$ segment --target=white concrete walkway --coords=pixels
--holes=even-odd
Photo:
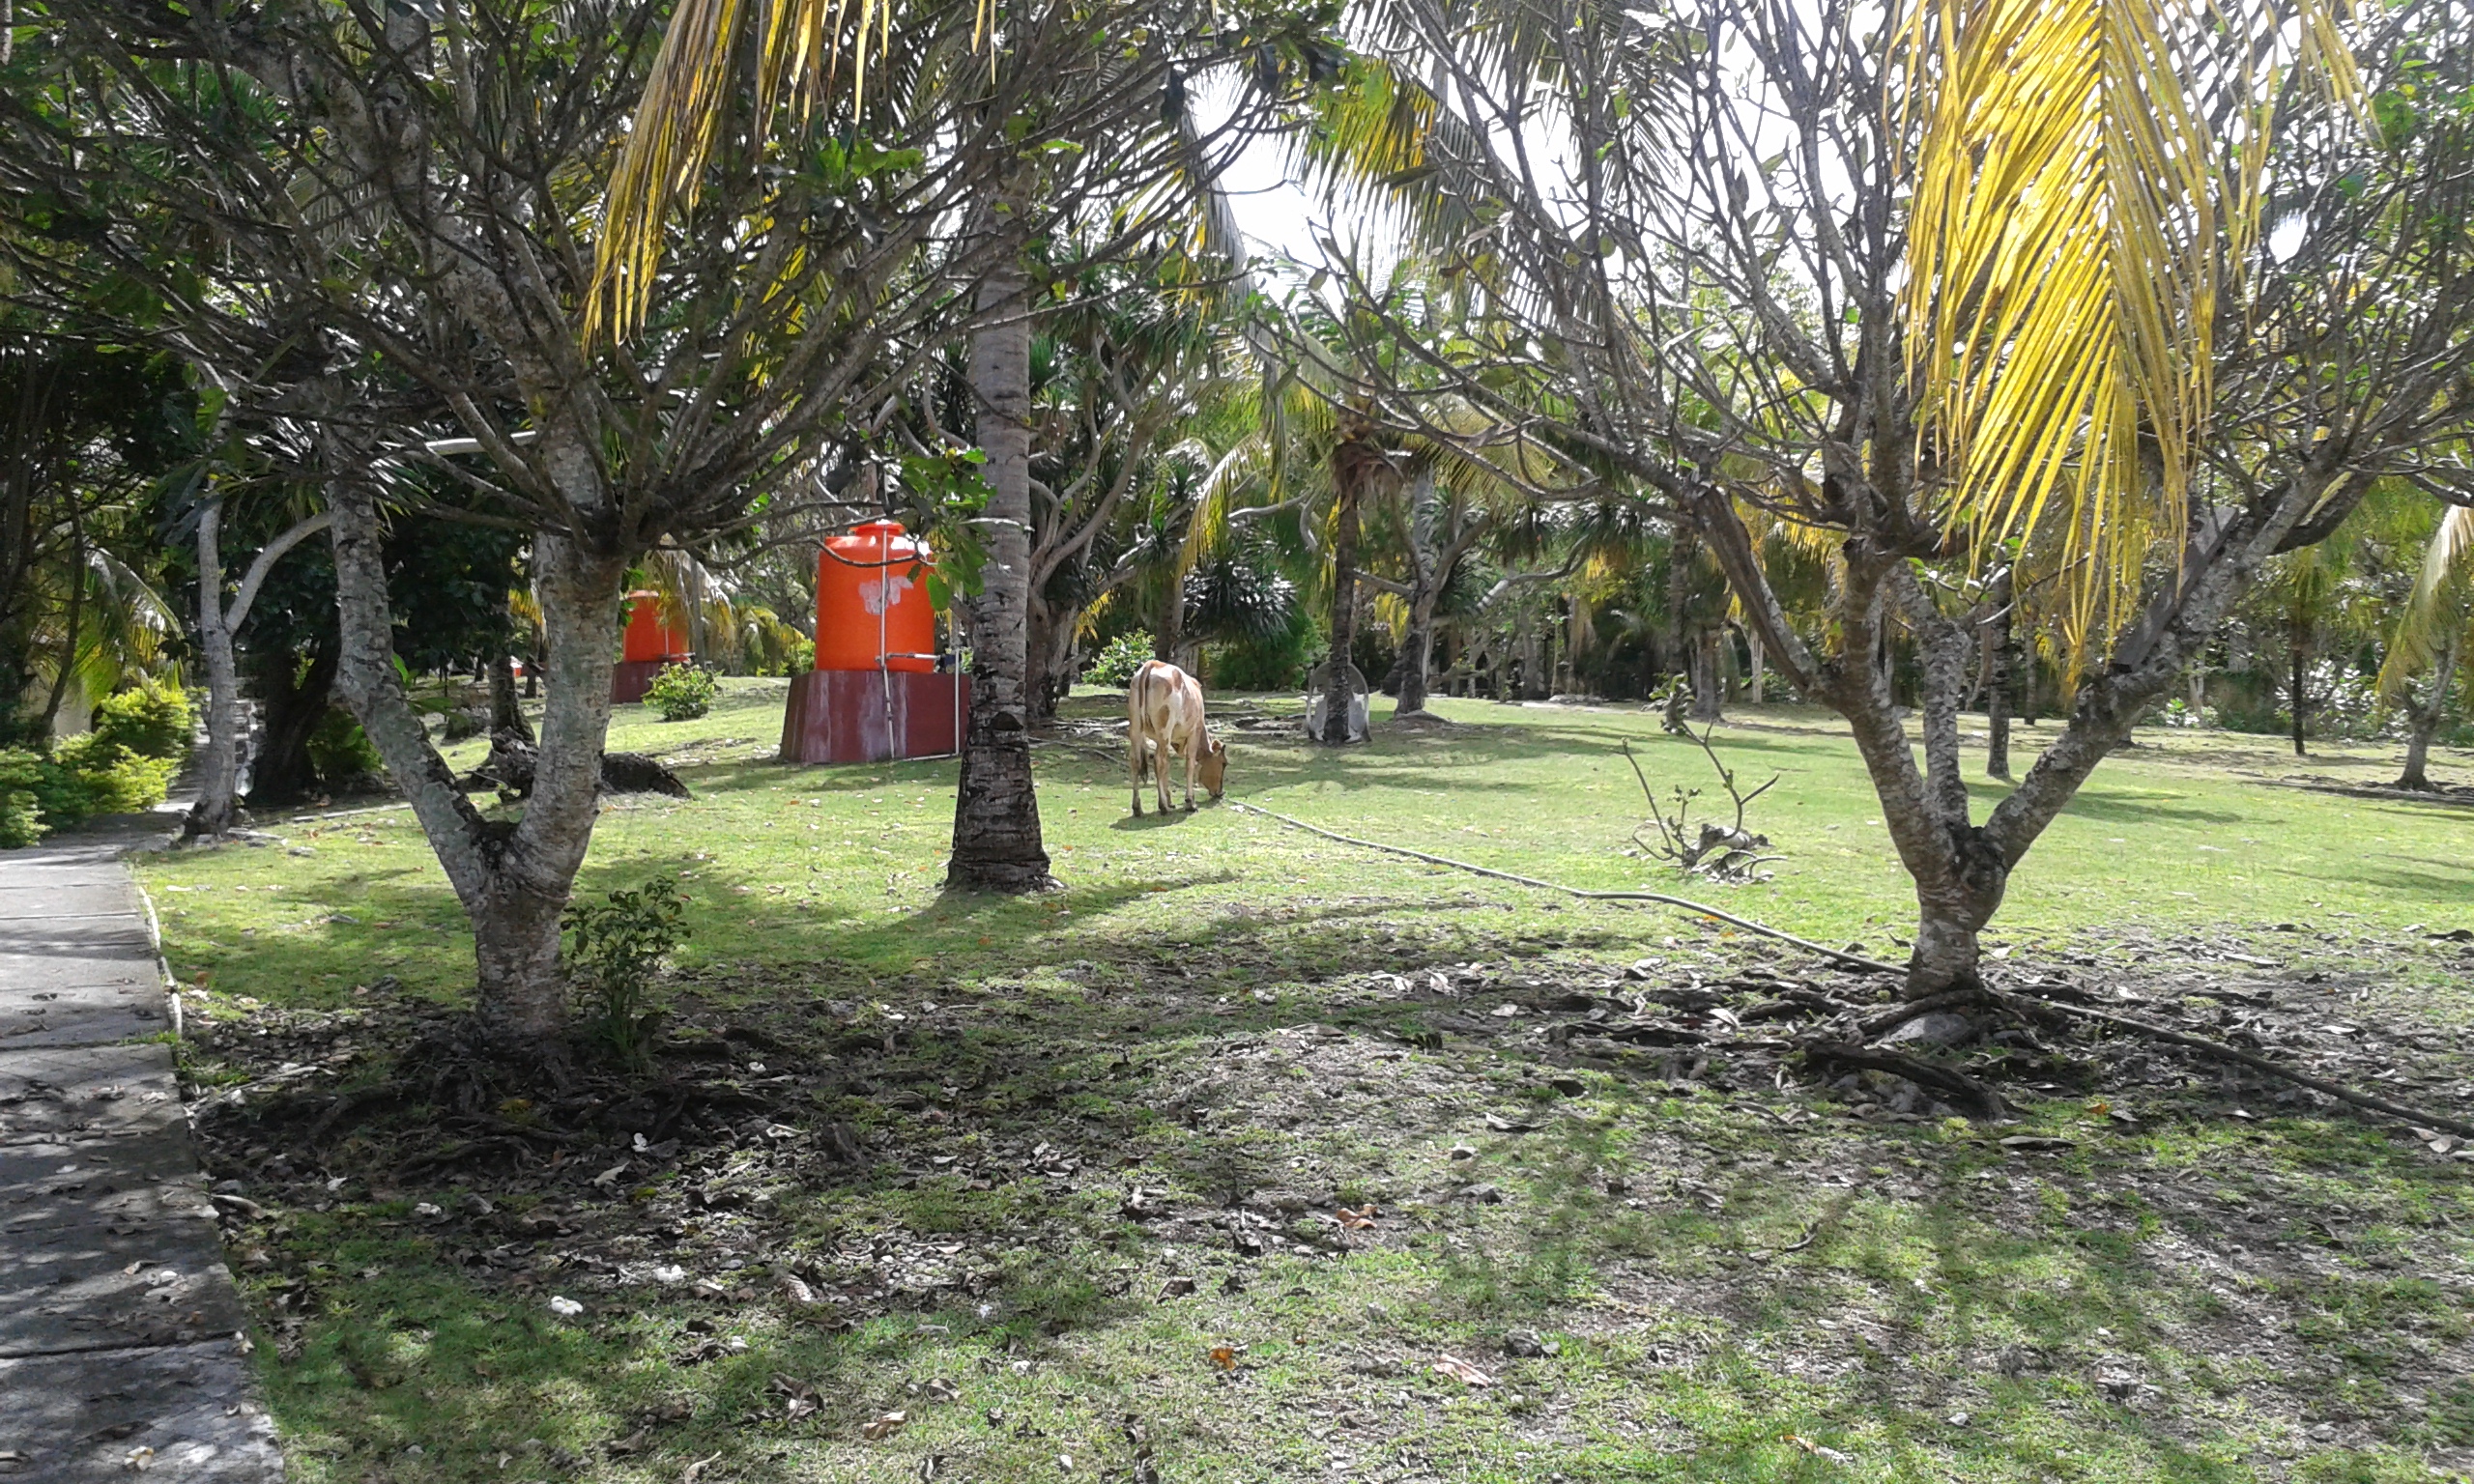
[[[154,836],[134,822],[0,855],[0,1480],[82,1481],[142,1477],[217,1484],[280,1484],[282,1464],[237,1336],[243,1320],[174,1076],[168,1002],[152,928],[121,853]]]

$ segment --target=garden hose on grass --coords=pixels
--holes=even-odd
[[[1671,906],[1735,926],[1744,930],[1816,953],[1842,964],[1872,972],[1903,974],[1906,969],[1847,951],[1832,949],[1688,899],[1641,891],[1605,891],[1581,889],[1479,866],[1402,847],[1343,835],[1246,803],[1231,800],[1231,806],[1337,842],[1585,899],[1644,902]]]

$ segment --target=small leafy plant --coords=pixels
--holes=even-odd
[[[1154,654],[1154,641],[1147,632],[1134,631],[1119,636],[1105,646],[1085,670],[1083,677],[1087,683],[1121,688],[1130,686],[1133,676]]]
[[[1663,805],[1626,741],[1619,748],[1642,786],[1652,816],[1633,832],[1634,853],[1665,860],[1683,877],[1696,877],[1730,885],[1746,885],[1770,878],[1761,868],[1780,857],[1764,853],[1769,843],[1766,837],[1749,831],[1744,820],[1747,807],[1778,781],[1778,775],[1746,792],[1739,786],[1735,772],[1724,763],[1710,743],[1714,725],[1696,733],[1687,725],[1675,728],[1679,734],[1697,745],[1707,757],[1733,805],[1733,823],[1725,826],[1705,818],[1695,827],[1688,818],[1694,801],[1701,797],[1703,790],[1676,785]]]
[[[306,744],[310,764],[320,782],[331,786],[363,776],[378,776],[384,771],[383,760],[362,728],[348,709],[338,705],[331,707],[313,731]]]
[[[658,712],[663,720],[675,722],[699,718],[706,715],[718,694],[717,682],[711,672],[688,664],[672,664],[661,671],[647,691],[645,700]]]
[[[590,1029],[628,1069],[641,1070],[649,1066],[651,1044],[664,1013],[646,1006],[653,969],[689,934],[684,923],[685,902],[675,878],[665,875],[649,879],[641,889],[612,891],[605,901],[571,903],[561,923],[572,938],[566,961],[577,987],[590,997],[594,1015]]]

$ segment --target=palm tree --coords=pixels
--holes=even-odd
[[[2428,753],[2444,716],[2447,699],[2462,665],[2474,658],[2474,508],[2460,505],[2448,508],[2426,546],[2413,590],[2397,622],[2378,679],[2384,699],[2405,698],[2416,673],[2424,676],[2422,693],[2408,708],[2408,751],[2397,787],[2423,791],[2434,787],[2427,776]]]
[[[1030,375],[1034,300],[1022,254],[1037,233],[1044,169],[1124,170],[1119,151],[1103,163],[1087,157],[1159,120],[1182,163],[1180,183],[1130,174],[1115,238],[1129,242],[1174,214],[1180,187],[1190,190],[1209,174],[1182,108],[1193,61],[1171,51],[1197,36],[1208,65],[1250,55],[1276,74],[1298,42],[1255,35],[1236,51],[1205,4],[1189,12],[1125,3],[1116,14],[1017,13],[980,0],[969,50],[907,57],[887,83],[914,91],[993,89],[1025,33],[1073,39],[1089,60],[1080,97],[1027,101],[1001,135],[1012,168],[968,222],[955,271],[976,284],[968,300],[968,377],[988,502],[973,524],[987,552],[980,589],[963,599],[960,615],[972,654],[972,702],[963,751],[949,886],[1015,892],[1050,885],[1029,758],[1030,689],[1027,614],[1031,589]],[[795,126],[849,89],[852,116],[871,83],[871,46],[882,56],[908,17],[899,0],[792,0],[768,13],[729,0],[696,0],[674,16],[612,186],[597,275],[612,317],[622,326],[645,313],[642,264],[657,256],[671,207],[693,204],[698,174],[721,148],[717,106],[751,62],[760,121],[778,128],[777,103]],[[1027,92],[1062,78],[1026,72],[1010,78]]]

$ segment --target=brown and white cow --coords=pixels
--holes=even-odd
[[[1168,764],[1172,753],[1186,758],[1185,809],[1194,810],[1194,789],[1197,774],[1215,800],[1223,795],[1226,758],[1226,745],[1209,737],[1202,690],[1197,680],[1171,664],[1155,660],[1145,663],[1134,675],[1129,692],[1129,734],[1134,815],[1142,815],[1141,793],[1146,760],[1154,764],[1158,809],[1165,813],[1170,810]]]

